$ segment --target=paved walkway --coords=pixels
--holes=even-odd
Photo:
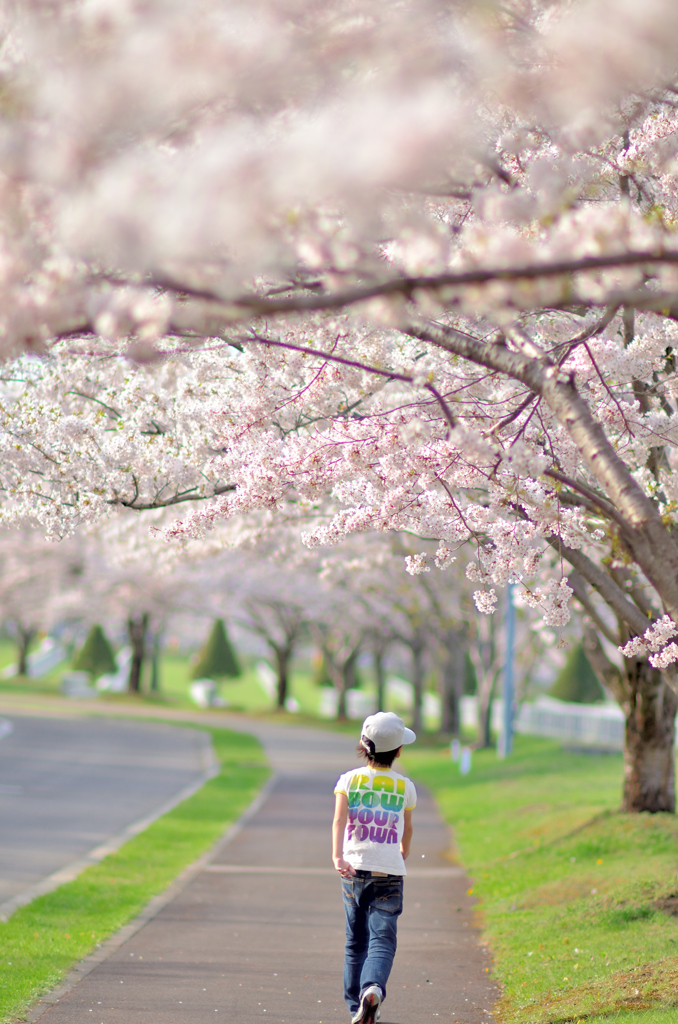
[[[190,784],[199,782],[205,771],[210,751],[202,735],[194,730],[169,725],[89,717],[35,717],[9,713],[0,718],[0,916],[10,909],[10,904],[45,878],[85,856],[136,821],[150,815]]]
[[[259,735],[278,774],[267,801],[246,826],[172,902],[40,1018],[41,1024],[187,1024],[251,1024],[269,1021],[279,1024],[347,1024],[348,1016],[342,997],[343,917],[339,880],[331,867],[329,837],[333,805],[332,788],[339,774],[355,763],[354,742],[336,734],[219,716],[221,723]],[[496,992],[486,973],[490,958],[478,945],[465,876],[444,857],[451,839],[431,799],[423,794],[414,815],[415,833],[405,890],[405,909],[399,928],[399,946],[381,1024],[478,1024],[489,1019]]]

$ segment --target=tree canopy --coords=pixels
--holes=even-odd
[[[6,360],[0,396],[0,515],[4,522],[37,523],[54,538],[123,510],[151,514],[158,543],[185,554],[211,542],[239,545],[290,526],[310,548],[337,544],[353,534],[391,531],[437,540],[405,555],[408,572],[423,575],[463,559],[479,612],[491,616],[508,581],[551,630],[566,629],[574,600],[587,618],[587,651],[596,672],[624,708],[643,707],[667,758],[672,758],[678,667],[678,383],[675,352],[678,339],[678,7],[673,0],[481,0],[455,4],[442,0],[300,0],[292,9],[273,0],[71,4],[54,6],[28,0],[5,11],[0,210],[2,246],[0,349]],[[488,632],[488,665],[501,656]]]

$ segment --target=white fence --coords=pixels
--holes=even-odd
[[[521,705],[515,724],[515,732],[552,738],[578,746],[601,750],[618,751],[624,748],[624,715],[616,704],[589,705],[563,702],[543,695],[534,702],[525,702]]]
[[[524,734],[557,739],[564,743],[584,748],[614,751],[622,751],[624,743],[624,718],[621,709],[613,702],[597,705],[564,702],[547,696],[541,696],[534,701],[522,703],[518,710],[514,726],[516,732]],[[477,697],[465,695],[460,702],[460,714],[462,726],[465,730],[474,731],[478,728]],[[503,727],[503,699],[493,700],[491,729],[496,734],[501,734]]]
[[[615,704],[590,705],[563,702],[543,695],[532,702],[522,702],[515,720],[515,732],[556,739],[573,746],[598,750],[621,751],[624,743],[624,719],[621,709]],[[401,713],[411,710],[413,702],[413,687],[408,681],[391,675],[386,684],[387,706]],[[347,693],[347,714],[350,719],[362,720],[376,710],[376,697],[372,692],[350,689]],[[475,732],[478,727],[478,704],[476,696],[463,696],[460,701],[460,714],[462,729]],[[323,687],[320,693],[318,712],[322,718],[335,718],[337,713],[338,693],[333,687]],[[426,692],[424,696],[423,713],[429,728],[439,726],[441,709],[439,696]],[[273,701],[277,688],[277,678],[272,668],[263,660],[257,664],[258,679],[267,694]],[[493,701],[491,727],[494,734],[501,734],[503,727],[503,700],[499,697]],[[290,698],[288,710],[298,710],[297,702]]]

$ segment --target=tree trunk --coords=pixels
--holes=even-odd
[[[441,731],[445,734],[454,737],[459,737],[461,724],[460,717],[460,698],[463,692],[465,675],[465,653],[459,637],[454,631],[450,631],[446,639],[445,658],[442,666],[441,677]]]
[[[288,694],[288,676],[290,656],[290,647],[276,647],[273,648],[276,661],[278,678],[277,687],[277,710],[280,711],[284,710]]]
[[[330,634],[319,634],[325,661],[325,665],[333,686],[337,692],[337,720],[347,720],[347,706],[346,697],[347,691],[355,681],[355,667],[362,643],[362,635],[356,642],[355,638],[347,637],[339,638]]]
[[[497,672],[491,671],[485,680],[478,679],[478,715],[479,745],[481,749],[487,749],[492,747],[491,723],[492,719],[492,706]]]
[[[129,617],[127,624],[132,653],[128,682],[128,691],[135,693],[140,692],[143,666],[146,653],[146,637],[149,620],[149,613]]]
[[[480,748],[487,749],[492,747],[491,723],[492,717],[492,696],[491,694],[484,707],[479,708]]]
[[[151,661],[151,669],[150,690],[155,693],[159,692],[160,688],[160,651],[161,631],[156,631],[153,638]]]
[[[412,646],[413,672],[413,728],[415,732],[421,731],[423,723],[422,714],[423,691],[424,677],[424,649],[422,644],[417,644]]]
[[[496,635],[497,628],[495,618],[482,615],[478,617],[475,635],[471,640],[467,649],[475,672],[476,683],[478,737],[478,746],[482,749],[492,748],[491,724],[492,720],[492,705],[497,679],[502,666],[501,661],[497,654]]]
[[[624,659],[624,671],[610,661],[605,653],[598,631],[588,623],[584,632],[584,647],[591,664],[603,685],[610,689],[624,712],[625,722],[623,810],[630,813],[665,811],[675,813],[675,774],[674,759],[675,721],[678,699],[658,669],[652,668],[648,661],[637,659]]]
[[[30,647],[36,635],[36,631],[32,629],[18,626],[17,631],[18,663],[17,675],[22,676],[28,676],[28,656]]]
[[[384,664],[384,650],[378,650],[374,652],[374,664],[377,687],[376,702],[377,704],[376,711],[380,712],[385,710],[386,693],[386,678]]]
[[[352,688],[355,682],[355,666],[358,654],[357,649],[344,661],[341,667],[341,677],[338,695],[337,720],[347,720],[347,691]]]
[[[674,761],[675,721],[678,698],[657,669],[653,668],[646,660],[626,659],[626,670],[629,695],[624,704],[625,726],[623,810],[627,812],[675,812],[675,765]]]

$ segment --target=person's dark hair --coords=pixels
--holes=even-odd
[[[376,752],[374,742],[366,737],[363,737],[358,745],[357,750],[358,755],[364,757],[370,766],[390,768],[398,753],[401,748],[400,746],[390,751]]]

